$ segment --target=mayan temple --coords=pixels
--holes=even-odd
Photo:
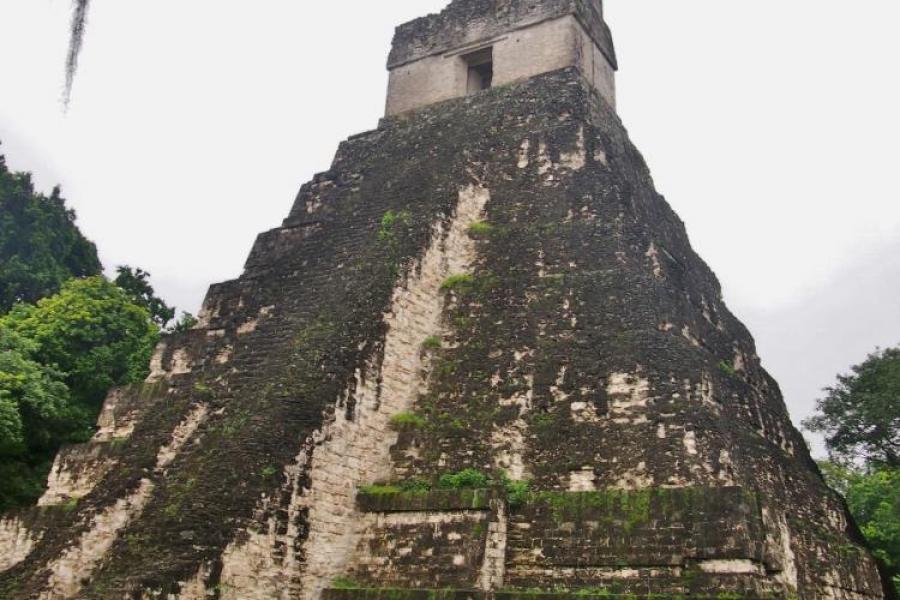
[[[718,279],[690,247],[684,226],[653,185],[650,173],[615,112],[616,56],[600,0],[454,0],[441,12],[399,26],[390,55],[386,116],[375,129],[343,141],[330,169],[302,187],[283,225],[258,237],[240,278],[210,287],[197,328],[163,339],[145,384],[115,391],[107,398],[93,441],[60,452],[39,505],[0,520],[0,597],[9,599],[438,600],[589,600],[608,596],[873,600],[886,597],[879,573],[840,497],[826,487],[771,377],[762,369],[750,334],[724,305]]]

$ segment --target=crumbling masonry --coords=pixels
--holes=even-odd
[[[0,594],[3,598],[405,600],[545,599],[614,594],[863,600],[885,597],[878,571],[839,498],[828,490],[790,420],[776,384],[761,367],[750,335],[725,307],[716,277],[690,248],[683,224],[653,187],[649,171],[614,112],[616,55],[598,0],[455,0],[443,12],[398,27],[391,56],[387,116],[376,129],[343,142],[330,170],[303,186],[283,226],[260,235],[239,279],[210,287],[198,327],[160,343],[147,383],[110,394],[93,441],[60,453],[40,506],[0,520]],[[438,485],[467,468],[475,485]]]

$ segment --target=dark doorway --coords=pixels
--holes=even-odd
[[[467,94],[473,94],[491,87],[493,78],[493,57],[492,48],[489,47],[467,55],[462,57],[468,69],[467,84]]]

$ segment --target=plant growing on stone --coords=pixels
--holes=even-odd
[[[406,480],[400,483],[399,486],[403,492],[410,493],[425,493],[430,491],[432,486],[427,480],[416,478]]]
[[[482,489],[488,487],[488,476],[477,470],[472,468],[468,468],[455,473],[446,473],[440,476],[438,483],[438,487],[442,489]]]
[[[530,482],[526,480],[514,480],[510,479],[505,471],[500,472],[500,479],[505,491],[508,505],[512,508],[515,508],[524,505],[527,501],[530,490]]]
[[[440,287],[441,291],[448,291],[463,292],[472,288],[474,281],[474,277],[469,274],[456,274],[450,276],[443,281]]]
[[[193,329],[199,322],[197,318],[192,314],[183,310],[176,323],[171,328],[171,332],[176,333],[182,333]]]
[[[399,271],[399,264],[401,257],[400,243],[398,234],[409,228],[411,221],[411,216],[409,212],[405,211],[396,212],[390,209],[383,215],[378,233],[378,241],[385,246],[389,255],[391,276],[396,277]]]
[[[470,236],[477,239],[481,238],[485,238],[491,235],[495,229],[493,225],[484,221],[480,221],[469,225],[468,232]]]
[[[732,364],[731,364],[726,361],[722,361],[717,365],[720,371],[727,376],[732,377],[736,376],[736,371]]]
[[[360,486],[358,490],[360,494],[369,495],[388,495],[400,493],[403,491],[398,485],[373,484],[369,485]]]
[[[442,339],[438,336],[428,336],[423,343],[423,349],[427,351],[435,351],[441,349],[442,345]]]
[[[412,412],[402,412],[393,416],[390,421],[391,426],[395,429],[416,429],[424,427],[426,423],[424,418]]]
[[[411,214],[407,211],[396,212],[392,210],[388,210],[382,218],[378,235],[379,240],[385,242],[390,242],[395,240],[397,231],[400,227],[409,227],[411,220]]]

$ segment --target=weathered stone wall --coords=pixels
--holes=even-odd
[[[411,22],[398,28],[389,65],[390,71],[386,114],[390,116],[467,94],[468,66],[463,57],[467,53],[489,46],[493,48],[493,85],[503,85],[566,67],[577,66],[585,78],[614,107],[616,62],[608,29],[602,19],[602,11],[592,2],[477,2],[457,0],[441,13]]]
[[[597,587],[618,585],[631,592],[707,593],[736,592],[755,595],[772,593],[775,586],[767,580],[763,556],[763,526],[756,497],[738,488],[659,488],[636,491],[607,490],[596,492],[538,492],[521,507],[512,511],[506,584],[510,587]],[[648,583],[647,573],[656,572]]]
[[[724,305],[716,278],[689,247],[683,224],[653,188],[649,172],[611,108],[574,67],[420,110],[342,143],[331,169],[302,188],[283,226],[259,236],[240,279],[211,287],[198,329],[166,339],[154,357],[151,383],[124,391],[122,406],[141,406],[107,451],[116,467],[97,474],[95,483],[74,505],[46,506],[7,517],[0,532],[13,546],[3,556],[0,598],[313,598],[337,577],[356,577],[365,588],[424,585],[432,568],[440,584],[488,590],[498,598],[518,599],[521,593],[503,587],[575,589],[593,584],[638,593],[725,590],[814,598],[882,598],[878,576],[838,498],[826,489],[787,413],[776,385],[761,368],[750,336]],[[488,475],[493,499],[466,510],[449,501],[409,500],[410,511],[354,500],[359,485],[417,480],[433,483],[466,467]],[[569,515],[565,498],[609,498],[632,493],[650,503],[594,506]],[[500,468],[515,479],[529,479],[532,492],[514,507],[500,493]],[[358,590],[329,591],[329,597],[425,600],[425,595]],[[415,411],[415,426],[393,430],[391,414]],[[666,501],[700,488],[712,489],[695,503]],[[554,513],[553,498],[563,498],[563,512]]]
[[[413,20],[397,27],[388,61],[389,69],[432,55],[438,54],[481,42],[504,33],[530,25],[572,14],[576,16],[612,65],[617,66],[611,35],[603,19],[602,4],[601,0],[545,0],[538,2],[531,0],[453,0],[442,12]]]

